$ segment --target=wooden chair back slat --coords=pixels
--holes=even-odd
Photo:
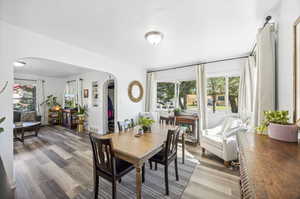
[[[109,138],[98,138],[91,133],[90,136],[91,143],[93,151],[93,155],[94,165],[96,169],[99,169],[105,172],[110,173],[114,173],[115,168],[114,159],[114,155],[112,145],[112,140]]]
[[[176,129],[178,130],[173,131],[175,130],[169,130],[168,132],[167,139],[166,143],[165,152],[166,159],[170,158],[169,157],[177,154],[177,150],[179,135],[180,129]]]

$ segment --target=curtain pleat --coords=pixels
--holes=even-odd
[[[257,126],[263,121],[264,117],[263,112],[269,110],[275,110],[275,39],[274,26],[271,24],[267,24],[264,29],[258,32],[257,39],[256,62],[256,66],[254,78],[256,81],[254,91],[254,102],[253,117],[252,122],[253,120],[253,126]]]
[[[152,72],[147,74],[146,85],[146,93],[145,110],[147,112],[154,112],[156,109],[156,100],[157,98],[156,94],[157,82],[156,83],[155,73]]]
[[[207,128],[207,90],[206,92],[207,85],[205,67],[203,64],[196,66],[196,74],[197,92],[197,97],[198,107],[200,128],[197,128],[201,131]]]

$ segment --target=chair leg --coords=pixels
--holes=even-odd
[[[113,180],[112,185],[112,198],[115,199],[116,199],[116,194],[117,196],[116,191],[116,182],[117,181]]]
[[[98,199],[99,187],[99,178],[95,173],[94,175],[94,199]]]
[[[176,180],[179,181],[178,168],[178,164],[177,157],[176,157],[174,162],[175,164],[175,168]]]
[[[121,177],[118,181],[120,184],[122,181]]]
[[[230,165],[230,161],[224,161],[224,165],[227,167],[231,166]]]
[[[157,162],[155,162],[155,170],[157,170]]]
[[[165,168],[165,173],[164,171],[165,179],[165,187],[166,195],[169,195],[169,191],[168,176],[168,166],[166,163]]]
[[[206,154],[205,153],[205,148],[202,148],[202,155]]]
[[[150,169],[152,170],[152,162],[149,160]]]
[[[145,164],[143,164],[142,169],[142,183],[146,182],[145,181]]]

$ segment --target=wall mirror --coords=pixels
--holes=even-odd
[[[300,16],[296,21],[294,25],[294,121],[300,119]]]
[[[140,102],[143,97],[143,95],[144,93],[142,84],[138,81],[133,81],[129,84],[128,91],[128,95],[131,100],[131,101],[136,102]]]

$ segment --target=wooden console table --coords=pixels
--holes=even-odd
[[[68,128],[71,129],[76,129],[77,127],[77,122],[76,124],[77,116],[76,117],[77,110],[75,109],[63,109],[62,112],[62,124],[63,126]]]
[[[300,144],[283,142],[272,139],[266,136],[256,135],[253,133],[242,133],[238,134],[239,158],[240,163],[241,183],[241,188],[242,198],[253,199],[300,199]]]
[[[193,141],[192,139],[191,141],[195,143],[199,143],[199,138],[200,140],[199,134],[197,130],[198,126],[199,126],[198,123],[199,119],[198,116],[186,115],[181,115],[179,116],[175,116],[175,125],[179,125],[179,126],[183,124],[187,125],[191,125],[192,127],[192,133],[194,137]]]

